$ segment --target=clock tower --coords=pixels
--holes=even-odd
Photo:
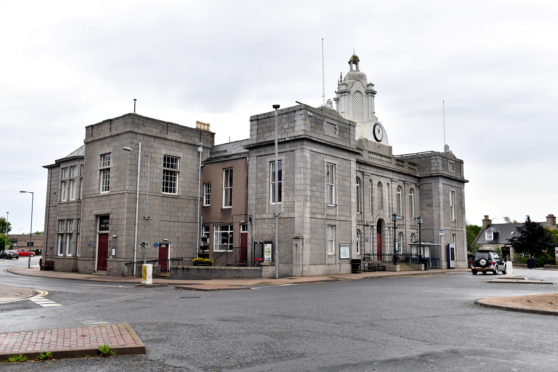
[[[358,56],[353,54],[348,62],[350,69],[345,76],[338,81],[338,86],[335,99],[337,111],[345,118],[353,121],[357,123],[356,130],[356,139],[366,138],[371,141],[385,145],[389,145],[387,135],[382,125],[375,114],[374,101],[376,92],[372,83],[368,83],[366,74],[360,71],[359,66],[360,61]]]

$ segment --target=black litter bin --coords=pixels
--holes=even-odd
[[[535,268],[535,258],[531,257],[530,257],[527,262],[527,266],[530,270],[531,269]]]

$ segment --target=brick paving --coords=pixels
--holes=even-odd
[[[508,297],[501,297],[481,299],[477,300],[476,303],[481,306],[497,308],[507,310],[553,315],[558,315],[558,293],[550,293],[548,294],[529,295]]]
[[[12,332],[0,334],[0,360],[7,360],[9,356],[22,354],[32,358],[43,352],[52,352],[55,358],[66,357],[73,357],[97,354],[98,346],[107,345],[118,354],[132,354],[145,353],[145,346],[131,327],[126,322],[116,324],[108,324],[87,326],[74,328],[47,329],[19,332]]]

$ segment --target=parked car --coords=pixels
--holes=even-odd
[[[30,250],[27,248],[18,248],[20,249],[16,249],[17,253],[20,257],[25,256],[31,256],[31,257],[35,256],[35,252]]]
[[[19,257],[18,253],[14,250],[5,250],[0,252],[0,258],[13,259],[11,258],[19,259]]]
[[[477,251],[471,264],[471,271],[474,276],[478,272],[482,272],[484,275],[488,272],[492,272],[495,276],[499,271],[506,275],[506,268],[505,263],[498,255],[496,251]]]

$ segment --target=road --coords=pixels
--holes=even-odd
[[[556,292],[556,285],[489,284],[490,275],[473,276],[468,273],[320,283],[272,287],[259,287],[249,290],[212,292],[175,291],[174,286],[147,288],[124,284],[37,278],[13,275],[4,270],[8,266],[27,262],[0,260],[0,279],[3,284],[47,290],[49,299],[60,306],[44,307],[29,300],[0,305],[0,332],[79,326],[107,322],[129,322],[149,349],[147,355],[59,360],[21,365],[1,366],[6,370],[21,371],[111,371],[115,370],[136,371],[212,371],[231,370],[254,371],[467,371],[482,369],[497,371],[556,371],[558,363],[555,348],[558,338],[558,321],[554,316],[519,313],[482,308],[472,304],[476,298]],[[524,274],[531,278],[558,281],[558,271],[516,270],[516,274]]]

